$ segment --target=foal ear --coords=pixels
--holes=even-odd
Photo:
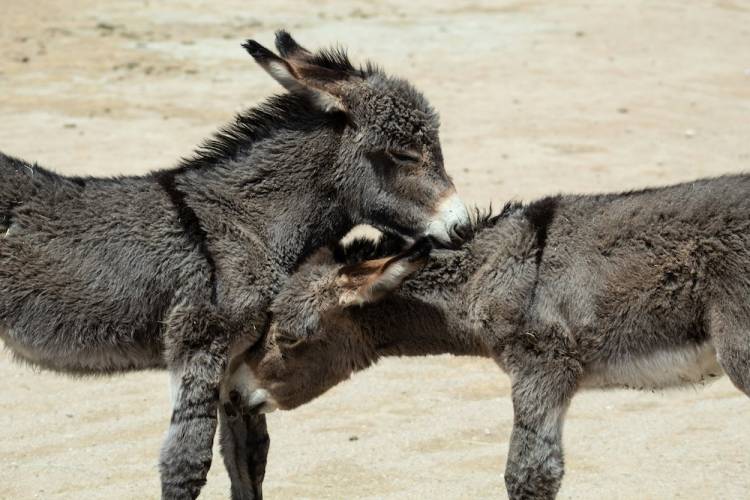
[[[298,44],[286,30],[280,30],[276,32],[275,44],[278,51],[282,58],[312,58],[312,53]]]
[[[410,276],[424,267],[427,262],[432,246],[431,240],[423,237],[408,249],[395,257],[367,261],[342,267],[337,278],[337,283],[341,288],[339,299],[339,304],[343,306],[361,305],[377,302],[395,290]]]
[[[353,75],[344,68],[331,67],[322,63],[319,58],[302,47],[286,31],[279,31],[276,35],[276,45],[281,57],[253,40],[248,40],[242,45],[261,67],[290,92],[307,92],[311,94],[316,104],[325,111],[345,111],[343,100],[343,86]]]

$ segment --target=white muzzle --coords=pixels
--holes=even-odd
[[[451,242],[450,231],[454,226],[460,226],[470,222],[469,214],[463,202],[455,191],[450,196],[444,199],[438,206],[435,216],[427,227],[426,234],[431,236],[443,243],[448,244]]]

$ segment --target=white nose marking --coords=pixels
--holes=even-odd
[[[450,196],[444,199],[438,206],[437,212],[435,216],[428,226],[426,234],[430,235],[445,243],[450,243],[450,237],[449,232],[452,227],[467,224],[470,220],[468,212],[463,202],[457,193],[453,192]]]
[[[273,411],[278,408],[278,405],[271,395],[266,389],[262,388],[247,364],[242,364],[235,372],[229,381],[231,389],[239,392],[244,405],[251,408],[259,407],[259,413],[267,413]]]

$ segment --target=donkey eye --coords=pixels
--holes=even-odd
[[[395,161],[399,163],[415,164],[421,162],[421,155],[415,151],[403,150],[389,150],[388,153],[391,158]]]

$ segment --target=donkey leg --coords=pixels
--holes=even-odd
[[[255,414],[251,408],[244,407],[238,397],[233,399],[233,406],[220,409],[220,440],[222,456],[231,480],[231,500],[262,500],[262,484],[264,477],[270,441],[266,424],[265,415]]]
[[[514,410],[514,421],[505,473],[505,482],[509,497],[513,500],[526,499],[553,499],[558,492],[564,472],[564,465],[562,445],[562,428],[564,415],[577,385],[580,369],[574,361],[568,367],[564,363],[538,362],[526,360],[527,365],[513,374],[512,395]]]
[[[724,301],[718,305],[713,306],[710,310],[709,323],[709,334],[716,350],[719,363],[727,375],[737,388],[750,397],[750,312],[734,306],[728,301]]]
[[[217,414],[220,386],[227,364],[227,347],[229,343],[227,332],[218,316],[211,307],[197,308],[178,307],[170,316],[165,337],[167,360],[175,386],[172,418],[167,436],[162,448],[160,462],[162,499],[195,499],[205,483],[212,459],[212,447],[217,424]]]

